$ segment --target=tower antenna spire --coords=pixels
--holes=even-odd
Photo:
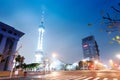
[[[44,22],[44,10],[42,10],[41,20],[41,24],[45,23]]]
[[[42,63],[43,61],[44,56],[43,47],[43,39],[45,28],[43,22],[44,24],[44,10],[42,10],[41,19],[41,23],[38,28],[38,35],[39,33],[38,37],[38,41],[36,54],[35,55],[37,64],[38,63]]]

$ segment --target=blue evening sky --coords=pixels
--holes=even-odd
[[[43,47],[44,51],[48,56],[49,57],[51,57],[51,54],[54,52],[59,55],[59,58],[66,62],[71,63],[82,60],[83,56],[82,45],[82,39],[88,36],[93,35],[94,35],[99,47],[100,53],[100,58],[102,62],[108,62],[109,59],[114,59],[116,54],[120,53],[120,45],[116,43],[112,44],[109,43],[116,33],[112,34],[109,34],[105,32],[105,25],[100,24],[102,21],[102,16],[106,14],[107,12],[111,12],[113,14],[111,10],[111,6],[119,7],[118,6],[118,4],[119,0],[0,0],[0,21],[12,26],[18,30],[19,30],[25,33],[25,34],[20,40],[18,45],[18,47],[21,43],[23,47],[20,49],[19,53],[24,56],[25,56],[25,63],[29,63],[33,62],[35,53],[37,47],[38,35],[38,27],[40,24],[42,9],[44,9],[45,13],[45,24],[44,22],[45,28],[44,40],[43,43],[44,43]],[[88,26],[88,24],[89,23],[92,25]],[[99,30],[103,29],[102,32]],[[120,5],[119,8],[120,10]]]

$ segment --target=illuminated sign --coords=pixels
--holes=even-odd
[[[83,45],[84,49],[85,48],[89,46],[86,44]]]

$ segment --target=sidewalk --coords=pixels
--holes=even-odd
[[[11,71],[1,71],[0,74],[0,78],[3,77],[9,77],[11,73]],[[24,74],[24,72],[23,71],[19,71],[18,74],[18,76],[23,76]],[[16,76],[14,71],[13,73],[12,71],[12,76]]]
[[[17,77],[15,78],[1,78],[0,80],[36,80],[36,79],[32,79],[28,77]],[[41,79],[39,79],[39,80],[40,80]],[[38,80],[38,79],[37,79],[37,80]]]
[[[8,76],[4,77],[6,76],[2,77],[0,77],[0,80],[9,80],[17,78],[15,79],[19,78],[22,78],[22,76],[12,76],[12,78],[11,78]]]
[[[27,74],[24,74],[24,72],[19,72],[17,76],[14,74],[14,71],[11,79],[10,77],[10,71],[2,71],[4,72],[0,72],[0,80],[18,80],[18,78],[21,80],[32,80],[29,78],[40,78],[42,76],[49,74],[51,72],[44,72],[46,73],[42,72],[34,72],[30,71],[32,72],[27,72]]]

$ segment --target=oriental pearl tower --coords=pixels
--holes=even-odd
[[[44,11],[42,11],[41,22],[41,23],[38,29],[39,37],[38,35],[38,40],[37,49],[35,53],[35,59],[36,61],[34,62],[39,63],[43,63],[45,55],[44,56],[43,47],[43,38],[45,29],[44,24]]]

